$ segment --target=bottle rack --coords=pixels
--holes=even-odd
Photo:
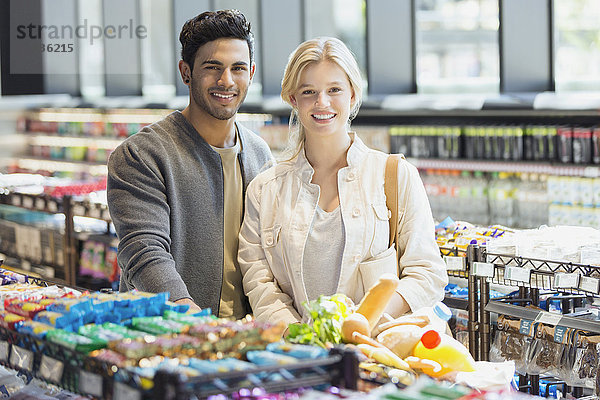
[[[74,217],[77,216],[93,218],[105,221],[107,224],[107,232],[111,220],[107,205],[96,203],[92,203],[86,200],[82,201],[74,200],[72,196],[66,195],[61,198],[52,197],[45,194],[33,195],[14,192],[5,192],[0,195],[0,204],[5,204],[33,211],[38,211],[53,214],[62,213],[65,217],[65,226],[62,239],[63,261],[63,265],[59,265],[30,259],[19,254],[6,254],[38,264],[47,265],[64,274],[64,279],[56,279],[56,281],[71,287],[76,286],[76,279],[79,260],[78,255],[78,247],[76,243],[76,236],[74,224]]]

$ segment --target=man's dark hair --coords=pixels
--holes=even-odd
[[[202,13],[186,22],[183,26],[179,37],[182,47],[181,53],[183,61],[187,63],[192,71],[197,49],[207,43],[222,38],[232,38],[244,40],[248,43],[250,62],[253,63],[254,59],[254,37],[251,31],[250,23],[240,11],[236,10],[221,10],[219,11],[210,11]]]

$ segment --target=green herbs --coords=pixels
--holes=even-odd
[[[310,314],[312,323],[290,324],[286,338],[289,341],[294,343],[318,345],[325,348],[329,344],[337,344],[341,343],[341,326],[342,322],[352,311],[353,303],[348,297],[343,294],[337,294],[330,296],[325,296],[321,295],[318,299],[308,302],[304,302],[303,305]]]

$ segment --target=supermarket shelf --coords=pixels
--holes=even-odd
[[[332,384],[339,387],[356,390],[358,379],[358,359],[353,350],[344,350],[335,348],[330,351],[329,357],[321,359],[302,360],[292,364],[261,367],[255,370],[235,371],[224,373],[208,374],[182,380],[181,375],[175,374],[162,370],[156,373],[154,386],[155,390],[153,398],[167,400],[200,398],[218,394],[224,395],[234,393],[243,388],[254,387],[259,387],[269,393],[273,393],[305,387],[312,387],[324,384]],[[273,379],[273,374],[277,374],[277,379]]]
[[[591,166],[537,162],[517,161],[510,160],[502,161],[471,160],[447,159],[428,159],[410,158],[407,160],[420,169],[441,169],[462,170],[492,172],[504,172],[515,173],[519,172],[566,176],[600,177],[600,166]]]
[[[92,147],[112,150],[118,146],[125,138],[110,138],[94,136],[74,136],[52,135],[45,135],[33,134],[27,137],[28,141],[31,145],[42,146],[65,147]]]
[[[517,306],[497,301],[489,301],[485,308],[486,311],[542,323],[555,326],[561,326],[593,332],[600,333],[600,321],[593,321],[580,318],[564,316],[559,314],[549,312],[521,306]]]
[[[493,273],[489,275],[492,283],[514,286],[521,286],[539,289],[552,290],[558,290],[562,292],[595,295],[600,294],[600,266],[522,257],[512,255],[492,253],[483,251],[483,260],[493,265]]]
[[[107,168],[106,163],[98,163],[79,161],[64,161],[52,160],[41,158],[20,158],[18,159],[13,159],[13,164],[20,168],[32,170],[60,171],[86,173],[96,176],[106,176],[108,171]]]

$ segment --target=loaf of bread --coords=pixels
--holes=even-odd
[[[404,358],[412,354],[413,349],[427,329],[416,325],[399,325],[385,330],[377,336],[377,341],[385,346],[401,358]]]

